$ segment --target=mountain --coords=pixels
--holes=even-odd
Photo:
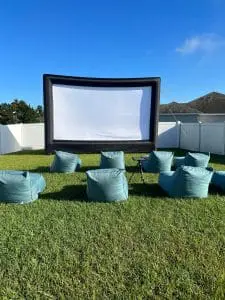
[[[193,108],[188,105],[188,103],[182,103],[172,102],[168,104],[161,104],[160,107],[160,113],[199,113],[201,112],[197,109]]]
[[[210,93],[205,95],[192,101],[185,103],[181,103],[173,102],[166,104],[161,104],[160,107],[160,113],[225,113],[225,94],[220,93],[216,92],[212,92]]]

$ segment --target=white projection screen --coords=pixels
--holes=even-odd
[[[150,130],[149,126],[151,102],[151,87],[106,88],[104,87],[89,87],[58,85],[53,85],[53,121],[53,138],[57,140],[89,140],[104,141],[137,140],[148,140]]]
[[[148,152],[154,149],[157,129],[158,115],[159,90],[160,78],[111,79],[74,77],[55,75],[44,75],[44,100],[45,122],[45,147],[48,154],[54,150],[68,150],[76,152],[94,152],[110,150],[123,150],[129,152]]]

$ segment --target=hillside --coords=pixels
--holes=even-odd
[[[208,94],[189,102],[185,103],[181,103],[173,102],[166,104],[161,104],[160,107],[160,113],[225,113],[225,94],[220,93],[216,92],[213,92]]]
[[[199,113],[200,111],[196,109],[189,106],[188,103],[182,103],[172,102],[168,104],[161,104],[160,107],[160,113]]]

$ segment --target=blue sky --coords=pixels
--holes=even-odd
[[[66,0],[62,1],[36,0],[0,0],[0,102],[9,102],[15,98],[22,99],[35,106],[42,103],[42,73],[80,76],[109,77],[127,77],[160,76],[162,81],[161,86],[161,104],[173,101],[186,102],[213,90],[225,93],[225,0],[219,0],[132,0]]]

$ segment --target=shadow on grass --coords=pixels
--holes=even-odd
[[[225,192],[220,188],[212,184],[210,184],[209,187],[209,195],[215,195],[213,196],[217,195],[220,196],[224,196],[225,194]]]
[[[80,166],[82,167],[75,172],[78,173],[84,173],[89,170],[95,170],[100,168],[97,166]]]
[[[53,192],[45,193],[40,195],[40,199],[56,200],[61,201],[73,201],[88,202],[88,199],[86,193],[86,185],[69,185],[67,186],[66,186],[61,190],[57,192]]]
[[[28,171],[33,172],[42,173],[61,174],[69,174],[69,173],[57,172],[50,172],[50,167],[48,166],[40,166],[34,169],[31,169]],[[75,170],[77,171],[71,173],[72,174],[80,173],[84,173],[89,170],[99,169],[97,167],[93,166],[89,167],[81,167],[81,169]]]
[[[22,151],[16,152],[5,154],[6,155],[47,155],[45,151],[43,150],[24,150]]]
[[[140,171],[139,166],[126,166],[126,171],[130,173],[140,173]]]
[[[52,200],[55,201],[55,200],[60,201],[75,201],[79,202],[96,203],[112,203],[108,201],[98,200],[100,201],[89,200],[86,193],[86,185],[67,185],[69,186],[65,186],[62,190],[57,192],[53,192],[42,194],[40,194],[40,199],[44,199],[52,201]]]
[[[50,169],[49,166],[40,166],[34,169],[30,169],[29,172],[40,173],[50,173]]]
[[[210,163],[221,164],[225,165],[225,156],[223,155],[221,155],[211,154],[210,161]]]
[[[164,197],[168,197],[167,195],[160,187],[157,183],[149,184],[134,183],[129,185],[129,194],[135,196],[150,197],[155,198]]]

